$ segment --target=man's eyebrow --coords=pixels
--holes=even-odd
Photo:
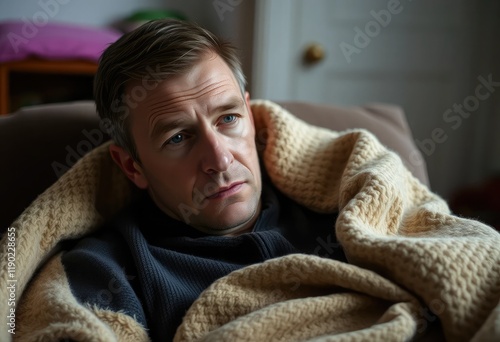
[[[224,103],[215,107],[212,112],[222,112],[231,110],[239,108],[244,106],[244,104],[243,100],[239,97],[234,96],[236,97],[231,97],[229,100]]]
[[[177,129],[177,128],[186,124],[186,119],[182,118],[177,118],[179,119],[169,120],[157,121],[154,125],[150,135],[153,140],[157,139],[165,132]],[[243,107],[245,102],[239,97],[234,96],[230,98],[222,104],[215,107],[212,112],[216,113],[228,111]]]
[[[175,129],[185,124],[186,120],[182,118],[178,118],[167,122],[161,120],[154,124],[152,131],[150,135],[153,140],[155,140],[159,138],[164,132],[167,132]]]

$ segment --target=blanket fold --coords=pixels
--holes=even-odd
[[[453,216],[442,199],[430,191],[406,170],[398,156],[381,145],[372,134],[364,130],[336,132],[308,125],[271,101],[252,101],[256,131],[256,144],[267,172],[278,189],[297,202],[317,212],[339,211],[337,222],[331,224],[349,260],[348,264],[313,256],[299,254],[275,259],[236,271],[212,284],[190,308],[177,332],[176,341],[313,341],[404,340],[421,337],[439,318],[442,335],[449,341],[500,340],[500,233],[479,222]],[[45,262],[59,242],[84,236],[93,231],[134,196],[131,186],[112,161],[105,145],[89,153],[35,201],[12,225],[15,231],[15,302],[17,334],[11,335],[6,324],[0,327],[0,340],[7,341],[12,338],[49,340],[53,337],[91,336],[86,327],[99,327],[110,339],[127,340],[125,336],[147,340],[146,334],[133,318],[72,303],[69,307],[75,319],[65,320],[56,309],[43,319],[43,327],[32,317],[37,307],[60,301],[50,290],[64,285],[64,272],[57,261],[58,255]],[[6,235],[0,243],[0,316],[6,317],[12,308],[7,288],[13,282],[8,273],[8,240]]]
[[[298,254],[270,260],[260,265],[256,265],[235,272],[215,283],[193,304],[187,313],[174,341],[304,341],[320,336],[329,336],[330,341],[368,340],[373,341],[399,341],[409,339],[426,330],[427,326],[421,313],[423,309],[415,297],[388,280],[370,271],[330,259]]]

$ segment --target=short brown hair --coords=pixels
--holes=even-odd
[[[100,59],[98,68],[94,81],[94,96],[97,110],[101,118],[110,121],[112,126],[110,134],[117,144],[129,152],[135,160],[139,161],[135,144],[131,136],[127,118],[130,109],[146,96],[147,91],[152,89],[160,82],[171,76],[183,74],[189,70],[208,52],[213,51],[224,60],[234,74],[244,97],[246,82],[235,48],[230,44],[221,40],[209,31],[193,23],[174,19],[161,19],[151,21],[124,35],[105,50]],[[141,82],[129,92],[130,97],[125,95],[126,87],[132,80]]]

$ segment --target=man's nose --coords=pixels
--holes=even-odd
[[[204,172],[210,174],[223,172],[227,171],[234,159],[233,155],[230,150],[229,142],[219,133],[215,132],[209,132],[205,134],[205,139],[200,143],[202,144],[201,149],[200,148],[202,168]]]

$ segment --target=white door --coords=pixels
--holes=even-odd
[[[371,102],[386,102],[401,105],[405,111],[416,142],[426,159],[432,189],[445,197],[456,187],[465,182],[467,161],[462,154],[457,152],[465,142],[465,137],[474,130],[466,124],[458,129],[453,104],[462,104],[469,94],[471,83],[479,81],[470,66],[472,62],[471,14],[473,2],[462,0],[435,1],[387,0],[257,0],[256,17],[257,26],[254,50],[254,65],[252,97],[276,100],[300,100],[339,105],[360,105]],[[308,65],[303,63],[304,50],[313,43],[324,49],[325,57],[316,63]],[[443,134],[435,135],[436,129]]]

